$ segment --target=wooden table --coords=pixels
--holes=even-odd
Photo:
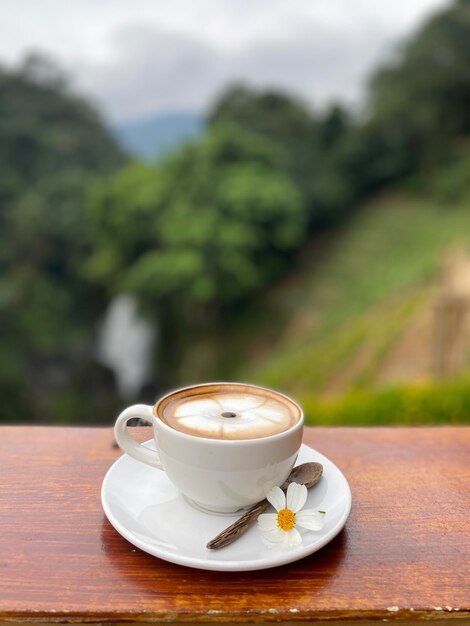
[[[304,440],[332,459],[348,477],[353,495],[353,509],[343,532],[320,552],[288,566],[259,572],[221,573],[189,569],[157,559],[133,547],[110,526],[100,507],[100,486],[106,470],[122,452],[112,446],[113,436],[111,428],[1,427],[0,432],[0,622],[232,622],[317,622],[366,624],[388,622],[409,623],[420,620],[435,620],[441,623],[470,623],[470,499],[470,427],[420,428],[307,428]],[[147,429],[139,429],[140,440],[150,438]]]

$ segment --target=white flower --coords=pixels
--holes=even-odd
[[[287,499],[280,487],[275,486],[265,496],[276,510],[276,514],[262,514],[258,519],[258,527],[267,540],[273,542],[281,542],[288,547],[296,547],[302,544],[302,538],[296,526],[314,531],[322,530],[325,512],[308,509],[301,511],[307,499],[307,486],[291,482],[287,490]]]

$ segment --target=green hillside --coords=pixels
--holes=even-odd
[[[413,327],[422,328],[432,309],[444,259],[455,246],[470,246],[470,198],[451,201],[440,201],[412,193],[388,193],[370,202],[356,213],[340,233],[313,240],[301,256],[296,272],[273,290],[261,295],[258,301],[216,344],[225,346],[216,357],[218,371],[224,371],[227,378],[251,381],[283,390],[297,398],[308,408],[311,416],[327,422],[366,422],[370,404],[379,412],[382,395],[390,403],[390,391],[381,391],[403,385],[400,376],[387,376],[384,367],[401,343],[397,356],[409,379],[410,361],[417,360],[412,387],[434,384],[422,360],[429,360],[429,333],[420,339]],[[466,420],[470,412],[470,410],[456,416],[455,421]],[[415,338],[408,350],[406,343],[407,331]],[[431,410],[427,420],[440,421]],[[203,345],[199,351],[207,355],[210,347]],[[396,415],[397,420],[410,421],[406,416]],[[396,404],[400,389],[393,391]],[[192,364],[199,362],[197,349]],[[448,383],[441,382],[442,394]],[[356,406],[362,407],[362,415],[357,413]],[[345,413],[344,402],[348,408],[349,419]]]

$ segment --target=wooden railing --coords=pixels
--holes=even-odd
[[[0,432],[0,622],[68,623],[177,622],[183,623],[317,622],[362,624],[392,622],[404,624],[422,620],[435,620],[441,623],[470,623],[470,427],[406,428],[307,428],[304,441],[333,460],[348,478],[353,496],[352,512],[342,533],[317,553],[295,563],[275,569],[243,573],[212,572],[185,568],[156,558],[132,546],[111,527],[101,509],[100,492],[103,476],[121,451],[113,446],[112,428],[1,427]],[[142,440],[150,437],[146,429],[138,429]]]

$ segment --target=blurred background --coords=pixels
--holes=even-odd
[[[176,0],[168,4],[151,0],[41,0],[0,0],[0,422],[111,424],[120,408],[136,401],[152,402],[166,390],[200,381],[228,380],[252,382],[281,390],[302,402],[311,424],[412,424],[470,422],[470,0],[409,0],[405,3],[378,3],[373,0],[226,0]]]

